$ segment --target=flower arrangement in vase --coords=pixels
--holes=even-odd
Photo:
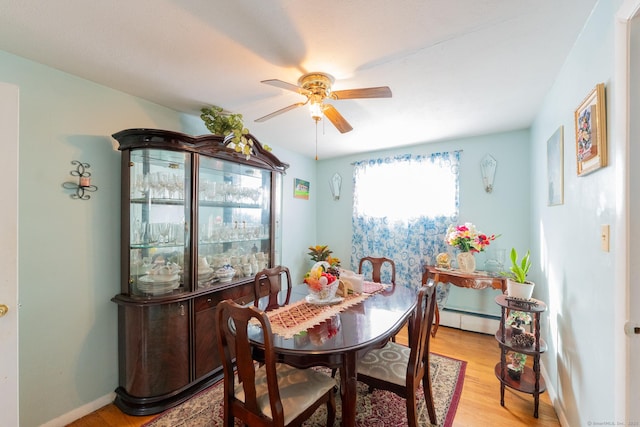
[[[447,230],[445,238],[446,243],[460,251],[457,256],[458,266],[462,272],[471,272],[475,271],[475,259],[472,254],[484,251],[487,246],[499,236],[493,235],[487,235],[477,230],[475,225],[471,223],[464,223],[466,224],[456,226],[450,225]]]

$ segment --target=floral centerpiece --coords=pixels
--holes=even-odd
[[[460,252],[457,257],[458,267],[464,272],[473,272],[475,269],[475,259],[473,256],[474,253],[481,252],[494,240],[500,236],[492,235],[487,235],[478,231],[473,223],[466,223],[458,226],[450,225],[447,230],[445,238],[446,243],[451,246],[457,248]]]
[[[317,245],[315,246],[310,246],[308,254],[311,256],[311,260],[317,262],[324,261],[328,263],[327,271],[339,278],[339,269],[341,261],[338,257],[330,256],[334,252],[329,249],[328,245]]]
[[[310,292],[317,300],[322,301],[334,299],[339,283],[338,277],[327,271],[330,266],[326,261],[319,261],[314,265],[310,271],[305,274],[304,282],[307,284]]]
[[[445,240],[447,244],[456,248],[463,252],[473,252],[471,253],[482,252],[494,240],[500,236],[492,235],[487,235],[478,231],[473,223],[466,223],[465,224],[456,226],[452,225],[448,227]]]

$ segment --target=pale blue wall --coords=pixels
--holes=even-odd
[[[353,161],[410,153],[415,154],[426,154],[436,152],[462,150],[460,168],[460,222],[472,222],[482,231],[489,234],[503,234],[491,245],[497,248],[511,249],[514,245],[519,251],[529,249],[530,200],[529,195],[529,131],[515,131],[505,133],[424,144],[335,159],[322,160],[318,162],[316,187],[320,188],[318,195],[318,237],[324,244],[328,244],[343,261],[344,266],[349,266],[351,252],[353,189]],[[488,289],[479,291],[452,287],[447,308],[492,315],[500,315],[500,310],[493,300],[499,291]],[[492,155],[498,162],[493,193],[486,193],[482,184],[479,161],[487,154]],[[342,195],[339,201],[333,201],[328,184],[329,179],[337,171],[343,178]],[[486,257],[483,253],[476,255],[478,268],[482,268]],[[406,185],[389,177],[388,186]],[[416,197],[420,197],[420,186],[415,191]]]
[[[607,112],[612,112],[614,40],[613,35],[615,13],[621,2],[600,1],[575,45],[537,117],[531,131],[531,163],[541,165],[546,164],[546,142],[559,126],[564,126],[564,158],[565,200],[562,206],[548,207],[545,167],[532,168],[532,248],[538,296],[551,304],[543,319],[543,334],[549,345],[549,352],[542,358],[550,378],[549,385],[556,390],[560,410],[572,426],[585,425],[589,422],[613,421],[616,392],[624,392],[614,389],[613,328],[614,298],[607,288],[623,285],[614,283],[615,245],[611,244],[611,253],[600,250],[600,226],[608,223],[615,230],[614,178],[617,166],[613,164],[584,177],[577,177],[574,116],[574,111],[597,83],[605,83],[608,95]],[[610,141],[609,158],[614,159]],[[610,126],[607,133],[610,140],[612,133]],[[613,123],[611,115],[607,122]]]
[[[532,247],[536,265],[531,277],[536,281],[536,296],[549,301],[552,307],[543,326],[551,348],[544,361],[570,425],[581,425],[588,420],[608,420],[613,404],[610,363],[608,359],[613,302],[602,286],[609,286],[614,254],[599,252],[599,225],[612,222],[611,186],[614,165],[583,178],[575,177],[573,111],[597,81],[611,85],[613,6],[608,2],[600,2],[531,130],[439,142],[368,155],[315,162],[277,147],[277,141],[260,141],[274,147],[274,154],[292,165],[284,179],[282,263],[291,267],[297,281],[308,267],[307,246],[326,243],[344,260],[350,259],[352,161],[383,154],[416,153],[462,149],[461,188],[461,220],[475,222],[483,231],[504,234],[495,244],[501,247]],[[119,291],[119,155],[108,135],[129,127],[155,127],[197,134],[198,120],[12,55],[0,51],[0,80],[18,85],[21,91],[19,236],[20,350],[21,426],[37,426],[111,393],[117,385],[117,328],[116,305],[109,300]],[[546,206],[546,141],[559,125],[565,125],[565,205],[551,208]],[[93,181],[99,188],[90,201],[72,201],[60,186],[70,178],[71,160],[90,162]],[[451,296],[450,304],[477,311],[491,311],[493,291],[460,291]],[[479,160],[488,152],[499,161],[494,194],[485,194],[480,183]],[[343,195],[338,202],[331,200],[327,179],[336,171],[343,175]],[[294,177],[311,181],[310,201],[292,198]],[[601,351],[594,351],[594,336]]]
[[[18,85],[20,92],[19,198],[19,374],[21,427],[37,426],[113,391],[118,383],[117,332],[117,309],[110,299],[119,292],[120,253],[120,153],[114,149],[111,133],[130,127],[158,127],[180,130],[179,114],[167,109],[0,51],[0,80]],[[60,184],[71,179],[72,159],[91,164],[92,182],[99,188],[89,201],[72,200]]]

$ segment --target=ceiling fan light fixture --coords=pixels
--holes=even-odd
[[[310,101],[310,114],[311,116],[316,122],[322,119],[323,109],[322,99],[319,99],[315,97],[312,97]]]

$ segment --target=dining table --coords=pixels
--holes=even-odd
[[[322,366],[340,370],[340,390],[342,402],[342,426],[354,426],[356,420],[357,378],[357,360],[363,357],[370,350],[383,347],[411,318],[416,306],[416,289],[397,284],[393,286],[364,282],[364,293],[357,295],[349,295],[343,300],[330,305],[311,304],[312,300],[308,298],[309,292],[305,284],[293,286],[289,305],[267,312],[272,329],[272,342],[277,361],[299,368]],[[264,349],[262,332],[259,326],[254,324],[249,327],[249,338],[258,352]],[[291,313],[306,312],[310,312],[300,324],[291,320]],[[259,308],[267,303],[268,297],[264,297],[259,300]]]

